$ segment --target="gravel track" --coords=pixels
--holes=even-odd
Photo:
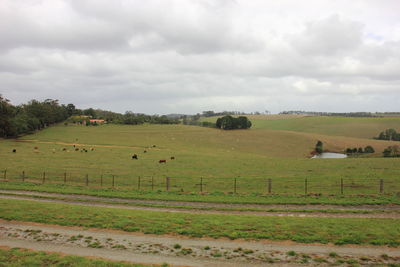
[[[316,265],[316,259],[325,259],[328,263],[332,263],[339,257],[345,260],[349,259],[368,258],[365,264],[380,263],[389,263],[400,262],[400,250],[395,248],[364,246],[339,246],[315,244],[297,244],[293,242],[243,241],[218,240],[212,239],[194,239],[165,236],[148,235],[96,229],[87,229],[76,227],[53,226],[35,223],[11,222],[0,220],[0,246],[16,247],[85,256],[92,256],[115,260],[121,260],[139,263],[156,264],[166,263],[179,266],[218,266],[222,267],[229,266],[264,266],[272,262],[280,266],[299,266],[298,261],[304,259],[303,255],[307,255],[310,264],[306,266]],[[288,251],[295,251],[297,256],[287,256]],[[335,252],[339,255],[335,258],[329,257],[330,252]],[[382,260],[381,254],[387,254],[386,258]],[[320,261],[318,266],[322,266]],[[179,248],[175,244],[179,244]]]
[[[370,213],[339,213],[340,210],[346,211],[345,207],[337,208],[335,213],[323,212],[308,212],[272,211],[259,211],[217,210],[222,207],[218,205],[214,206],[215,210],[207,210],[191,209],[188,207],[200,207],[196,205],[190,206],[186,204],[200,204],[198,203],[178,202],[160,201],[145,201],[128,199],[108,198],[97,197],[82,195],[75,195],[22,191],[0,190],[0,198],[7,199],[12,199],[27,200],[41,202],[62,203],[76,205],[123,209],[156,211],[182,213],[207,214],[226,214],[249,215],[295,217],[313,217],[348,218],[392,218],[396,219],[400,218],[400,213],[396,213],[394,207],[382,208],[386,212]],[[223,208],[239,208],[243,208],[243,205],[232,205],[224,204]],[[154,207],[138,206],[141,204],[165,205],[166,207]],[[167,207],[169,205],[181,205],[185,203],[188,208]],[[278,208],[277,205],[263,205],[263,208]],[[300,206],[304,209],[309,209],[310,205]],[[375,209],[365,209],[370,212],[379,210]],[[61,199],[50,199],[51,197],[56,198],[63,198]],[[216,204],[214,203],[199,203],[202,204]],[[284,206],[289,209],[291,206]],[[212,208],[207,205],[206,208]],[[319,206],[320,208],[325,207],[326,206]],[[283,206],[278,206],[280,209]],[[312,208],[317,209],[312,205]]]

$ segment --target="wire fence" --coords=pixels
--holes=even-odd
[[[132,190],[155,191],[184,192],[196,192],[211,193],[215,192],[238,193],[279,194],[293,194],[316,195],[320,194],[329,195],[352,195],[371,194],[400,193],[400,179],[392,178],[331,178],[327,179],[307,178],[255,178],[237,177],[229,178],[207,177],[190,178],[163,176],[137,176],[115,175],[110,173],[88,174],[76,171],[62,172],[64,171],[25,171],[5,169],[0,172],[0,182],[22,182],[39,184],[58,184],[78,186],[84,186],[90,188],[110,188]]]

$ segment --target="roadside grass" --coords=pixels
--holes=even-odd
[[[360,244],[400,246],[400,220],[392,219],[327,218],[266,217],[251,215],[208,215],[204,214],[176,213],[145,211],[123,210],[107,208],[88,207],[51,203],[37,203],[29,201],[0,199],[0,218],[6,220],[24,221],[71,226],[76,226],[123,230],[129,232],[139,232],[147,234],[169,234],[196,237],[226,238],[233,239],[243,238],[253,240],[267,239],[276,240],[291,240],[296,242],[309,243],[316,242],[320,243],[349,244]]]
[[[0,189],[9,190],[24,190],[38,192],[44,192],[66,194],[78,194],[101,197],[149,200],[181,201],[198,202],[228,203],[237,204],[285,204],[302,205],[307,204],[314,205],[319,204],[342,205],[378,205],[393,204],[400,205],[400,198],[397,194],[363,195],[309,195],[305,196],[300,194],[272,194],[242,193],[235,194],[219,192],[204,194],[196,192],[169,192],[161,191],[129,190],[121,188],[93,188],[82,186],[76,186],[56,184],[42,184],[14,182],[0,182]]]
[[[56,196],[43,196],[29,195],[13,194],[11,190],[9,193],[1,193],[0,195],[17,196],[29,197],[33,199],[55,200],[59,200],[67,202],[70,201],[77,201],[88,204],[92,203],[122,205],[128,207],[141,207],[173,209],[178,209],[190,211],[190,210],[197,211],[218,211],[225,212],[229,211],[236,212],[234,211],[243,212],[257,212],[280,213],[315,213],[338,214],[378,214],[389,213],[393,214],[400,213],[400,210],[395,210],[375,209],[373,210],[360,208],[356,210],[353,205],[350,209],[346,209],[346,207],[342,205],[339,209],[325,208],[314,208],[311,206],[303,208],[254,208],[232,207],[206,207],[186,205],[182,205],[170,203],[161,204],[145,203],[130,203],[123,199],[118,200],[114,199],[112,201],[105,198],[98,200],[90,200],[79,197],[82,195],[75,195],[74,200],[68,197]]]
[[[18,248],[6,249],[0,247],[0,266],[11,266],[15,267],[36,266],[61,266],[80,267],[82,266],[93,267],[149,267],[152,265],[143,265],[120,262],[109,261],[100,259],[87,258],[78,256],[66,256],[55,253],[51,253],[34,251],[22,249]]]

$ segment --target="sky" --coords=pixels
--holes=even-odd
[[[274,113],[286,110],[298,110],[336,112],[367,111],[373,112],[400,111],[400,0],[286,0],[272,1],[262,0],[23,0],[0,0],[0,93],[14,104],[20,104],[32,100],[58,99],[63,104],[73,103],[80,108],[98,108],[120,112],[130,111],[151,114],[183,113],[192,114],[208,110],[221,111],[225,110],[250,112],[267,110]]]

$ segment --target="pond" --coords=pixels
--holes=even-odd
[[[346,154],[338,153],[325,152],[323,153],[322,153],[318,155],[315,155],[311,158],[347,158],[347,155]]]

